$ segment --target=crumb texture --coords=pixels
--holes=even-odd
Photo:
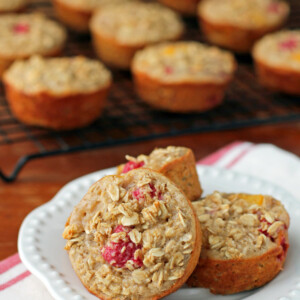
[[[137,164],[133,167],[136,168],[144,166],[151,169],[158,170],[165,164],[172,161],[172,160],[177,159],[183,156],[187,153],[189,149],[184,147],[169,146],[166,148],[158,148],[153,150],[148,156],[143,154],[139,155],[137,158],[127,155],[126,157],[129,162],[133,162]]]
[[[157,171],[163,174],[173,181],[179,188],[181,188],[188,198],[192,201],[196,200],[202,195],[202,191],[197,172],[195,159],[192,150],[188,148],[175,146],[169,146],[166,148],[158,148],[154,150],[148,155],[142,154],[135,158],[126,154],[127,163],[118,167],[118,173],[126,173],[131,170],[143,167],[149,168]]]
[[[155,46],[150,46],[145,49],[138,52],[135,57],[133,63],[133,68],[134,72],[140,72],[146,74],[152,78],[165,82],[220,82],[222,83],[227,81],[231,78],[235,68],[235,62],[234,58],[229,52],[221,50],[216,47],[211,47],[195,42],[179,42],[175,43],[167,43]]]
[[[255,59],[270,66],[293,70],[300,71],[300,30],[287,30],[268,35],[263,38],[255,45],[253,53]]]
[[[74,269],[86,287],[93,293],[107,297],[122,299],[147,299],[158,295],[172,287],[184,274],[195,245],[196,235],[196,221],[193,216],[193,212],[185,197],[174,184],[161,174],[145,169],[137,169],[121,176],[108,176],[94,184],[72,213],[68,224],[65,229],[63,236],[69,240],[66,246]]]
[[[289,6],[285,1],[275,0],[221,0],[223,1],[215,0],[204,0],[200,2],[199,11],[200,16],[209,21],[218,24],[228,24],[240,27],[253,29],[277,26],[281,24],[287,17],[289,13]]]
[[[12,14],[0,16],[0,55],[8,59],[10,58],[14,59],[27,57],[34,54],[48,55],[61,49],[66,39],[66,33],[63,27],[57,23],[39,14],[25,14],[17,15]]]
[[[247,258],[264,254],[269,250],[277,246],[277,240],[279,232],[285,230],[289,227],[289,218],[288,214],[281,203],[270,196],[241,194],[225,194],[216,192],[201,200],[193,203],[203,230],[203,249],[201,253],[201,258],[208,258],[224,260]]]
[[[19,90],[27,94],[32,94],[45,92],[56,95],[67,95],[79,93],[91,93],[109,85],[111,81],[111,73],[105,68],[103,64],[98,61],[89,59],[81,56],[70,58],[45,58],[38,56],[32,56],[29,60],[23,61],[16,61],[12,66],[4,75],[6,83],[10,84]]]
[[[96,9],[104,7],[105,5],[112,4],[117,5],[125,2],[134,1],[132,0],[57,0],[59,1],[69,5],[73,7],[79,8],[86,11],[92,11]]]
[[[114,39],[120,43],[126,45],[142,45],[144,44],[176,39],[182,34],[184,26],[178,14],[170,9],[155,3],[141,3],[133,1],[135,2],[124,3],[117,5],[110,5],[105,7],[97,12],[92,19],[91,26],[97,33]]]

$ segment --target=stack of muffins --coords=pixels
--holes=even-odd
[[[72,266],[85,287],[92,293],[102,299],[159,299],[175,291],[185,283],[192,287],[204,287],[216,294],[233,294],[262,286],[274,278],[283,268],[289,245],[288,238],[289,216],[282,204],[271,196],[262,195],[215,193],[200,199],[202,191],[196,169],[193,151],[187,148],[170,146],[164,149],[155,149],[150,155],[126,156],[128,162],[117,167],[117,175],[106,176],[91,186],[87,193],[74,209],[66,223],[63,237],[68,240],[66,246]]]
[[[237,68],[237,64],[233,55],[229,50],[239,53],[248,53],[252,51],[259,81],[266,87],[292,94],[300,94],[300,61],[299,57],[300,35],[298,31],[287,31],[268,35],[283,26],[289,14],[289,5],[283,0],[197,0],[177,1],[159,0],[163,5],[148,1],[124,0],[52,0],[58,18],[72,30],[81,34],[91,32],[95,52],[104,64],[115,69],[131,69],[137,95],[152,107],[161,110],[179,113],[201,112],[209,110],[221,104]],[[81,57],[54,59],[44,57],[61,55],[66,39],[66,31],[61,25],[40,15],[32,14],[7,14],[7,12],[18,12],[26,7],[27,1],[16,1],[0,0],[0,22],[2,33],[0,37],[0,73],[3,79],[8,101],[15,116],[26,124],[62,130],[87,126],[99,117],[103,109],[111,83],[111,73],[98,61]],[[200,27],[207,41],[217,46],[204,45],[196,41],[180,41],[185,31],[185,25],[179,14],[193,16],[198,16]],[[86,84],[82,85],[80,76],[85,76]],[[29,78],[21,79],[24,71]],[[223,47],[228,50],[223,50],[215,46]],[[62,81],[63,88],[58,88]]]

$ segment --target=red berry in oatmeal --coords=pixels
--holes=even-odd
[[[300,30],[286,30],[267,35],[256,43],[253,49],[253,55],[259,80],[261,84],[270,89],[276,91],[283,92],[294,95],[300,95]]]
[[[66,39],[66,31],[61,25],[39,14],[13,14],[1,15],[1,8],[0,10],[0,76],[15,60],[26,59],[34,55],[50,56],[54,56],[59,54],[64,46]],[[6,1],[10,3],[15,1]],[[24,76],[21,78],[28,77],[30,76]],[[35,78],[40,76],[34,76]]]
[[[282,41],[279,43],[279,48],[282,50],[291,50],[289,51],[296,49],[298,45],[298,41],[297,40],[293,38],[289,38],[289,39]]]
[[[136,244],[132,242],[128,234],[132,230],[128,227],[125,227],[119,224],[113,232],[116,234],[121,233],[125,233],[125,237],[121,234],[119,235],[120,239],[116,241],[109,241],[107,245],[101,250],[102,255],[106,261],[110,264],[115,267],[121,268],[125,267],[126,263],[130,260],[132,261],[132,265],[136,267],[142,267],[143,263],[140,257],[138,256],[135,257],[135,252],[143,247],[139,244]],[[114,237],[116,240],[116,235]]]
[[[287,1],[279,0],[220,0],[202,0],[199,5],[199,16],[202,29],[206,37],[211,43],[239,52],[249,52],[252,50],[254,43],[267,34],[276,31],[282,27],[287,19],[290,11],[290,7]]]
[[[24,34],[29,32],[30,31],[30,27],[29,24],[23,23],[17,23],[19,24],[15,24],[13,27],[13,32],[17,34]]]
[[[203,229],[203,247],[198,266],[188,282],[189,285],[209,288],[213,293],[230,294],[254,288],[262,285],[273,279],[282,269],[286,257],[288,246],[288,236],[289,216],[282,204],[271,196],[243,194],[228,194],[216,192],[193,204]]]
[[[127,163],[123,165],[118,166],[117,172],[118,174],[125,173],[125,171],[141,167],[152,169],[157,171],[165,175],[181,188],[191,201],[198,199],[202,192],[196,168],[196,164],[194,155],[191,149],[183,147],[170,146],[166,148],[158,148],[154,150],[148,155],[142,154],[135,158],[126,154]],[[144,199],[143,191],[137,189],[133,191],[134,197],[138,199]],[[158,190],[158,199],[161,200],[162,196],[161,192]],[[153,190],[152,194],[154,195],[157,192]]]
[[[134,169],[136,169],[144,166],[144,162],[143,161],[139,162],[134,161],[131,161],[127,162],[124,166],[122,173],[126,173]]]
[[[123,299],[158,299],[174,291],[183,284],[191,273],[198,260],[201,246],[201,231],[191,204],[184,194],[169,179],[157,172],[148,169],[138,168],[120,176],[108,176],[95,183],[78,205],[74,209],[66,226],[63,236],[69,240],[66,245],[72,265],[82,282],[89,290],[100,298],[111,299],[119,298]]]

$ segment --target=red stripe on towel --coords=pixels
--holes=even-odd
[[[249,147],[245,149],[236,157],[229,163],[226,166],[226,168],[230,168],[232,167],[237,163],[251,151],[256,146],[254,145],[250,145]]]
[[[236,141],[238,142],[234,142],[224,147],[202,159],[199,162],[198,160],[198,164],[207,165],[213,165],[229,152],[233,149],[242,144],[244,143],[240,141]]]
[[[20,258],[18,253],[15,254],[9,257],[1,262],[0,263],[0,274],[1,274],[7,271],[13,267],[21,262]]]
[[[13,285],[27,277],[31,274],[29,271],[25,271],[25,272],[21,274],[16,277],[5,283],[0,285],[0,291],[5,290],[7,288],[8,288]]]

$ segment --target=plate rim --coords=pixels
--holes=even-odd
[[[59,189],[59,190],[50,200],[31,211],[23,220],[19,230],[17,243],[19,255],[21,260],[27,269],[39,279],[45,286],[50,294],[56,299],[62,300],[66,299],[61,294],[57,292],[53,284],[53,279],[49,276],[48,272],[43,272],[38,268],[34,266],[34,264],[23,248],[23,240],[25,237],[24,233],[31,220],[42,210],[46,210],[53,204],[59,201],[60,196],[65,193],[75,185],[81,182],[88,184],[86,192],[89,186],[106,175],[110,175],[115,173],[116,167],[109,168],[100,170],[84,175],[72,180]],[[300,202],[290,193],[282,187],[274,183],[254,176],[228,169],[222,168],[216,166],[196,165],[198,174],[209,172],[214,172],[218,173],[218,176],[227,175],[249,181],[255,181],[266,186],[278,191],[281,194],[285,196],[285,202],[291,203],[300,209]],[[256,294],[244,297],[243,299],[251,299]],[[78,297],[72,298],[79,300],[84,299],[79,294]],[[53,274],[58,271],[52,270]],[[63,279],[61,283],[65,284]],[[70,288],[66,284],[66,288]]]

